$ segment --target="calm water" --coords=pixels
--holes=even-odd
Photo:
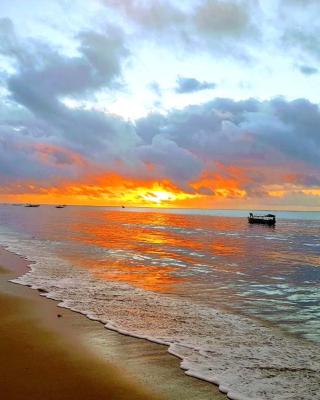
[[[249,225],[246,220],[247,211],[165,210],[158,211],[84,207],[68,207],[62,210],[51,207],[29,208],[10,206],[0,206],[0,243],[36,262],[33,272],[19,282],[46,289],[52,297],[65,301],[66,306],[101,320],[117,330],[169,344],[173,352],[181,357],[190,373],[229,386],[231,393],[235,386],[240,394],[234,394],[234,398],[245,392],[248,399],[250,392],[256,398],[280,398],[276,391],[265,395],[262,377],[270,386],[270,377],[261,376],[261,365],[251,378],[241,376],[245,355],[235,371],[226,366],[235,362],[230,359],[233,348],[242,348],[247,340],[235,337],[251,338],[251,344],[268,338],[271,349],[286,348],[280,330],[287,333],[288,346],[286,355],[290,363],[295,361],[289,348],[293,346],[296,354],[312,354],[320,339],[319,307],[320,291],[320,213],[277,213],[278,221],[276,227]],[[211,375],[212,363],[219,364],[218,359],[225,366]],[[226,343],[221,327],[233,331]],[[320,383],[309,378],[305,382],[311,388]],[[223,346],[228,346],[230,353],[227,357]],[[260,321],[268,323],[265,332]],[[307,377],[298,376],[297,383]],[[259,347],[259,354],[268,351]],[[239,376],[231,379],[231,372]],[[215,337],[222,339],[214,344]],[[290,338],[291,333],[299,339]],[[198,323],[198,330],[193,326]]]

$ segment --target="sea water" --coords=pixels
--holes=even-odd
[[[107,328],[168,345],[170,352],[181,358],[186,373],[220,385],[220,389],[234,399],[320,399],[320,358],[319,354],[320,332],[319,286],[320,282],[320,213],[277,213],[278,219],[275,227],[248,224],[243,211],[123,209],[91,207],[67,207],[62,209],[46,206],[35,208],[1,205],[0,210],[0,243],[12,251],[25,257],[32,262],[30,272],[14,281],[47,292],[46,296],[60,301],[63,306],[82,313],[105,324]]]

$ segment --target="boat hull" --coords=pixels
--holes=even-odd
[[[275,225],[276,221],[272,219],[268,219],[256,218],[248,217],[248,222],[251,224],[262,224],[266,225],[273,226]]]

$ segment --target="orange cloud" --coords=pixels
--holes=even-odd
[[[39,160],[45,163],[64,166],[67,164],[70,165],[74,165],[83,167],[87,164],[86,160],[79,154],[63,147],[50,144],[37,143],[32,146],[32,150],[36,151]]]
[[[198,194],[192,194],[184,192],[168,180],[156,181],[146,181],[138,179],[126,178],[115,173],[109,173],[90,177],[88,175],[82,182],[65,180],[58,185],[49,187],[42,182],[26,182],[11,184],[0,189],[1,198],[5,201],[16,202],[37,202],[51,204],[57,203],[74,204],[103,205],[119,205],[124,204],[132,206],[148,206],[167,207],[172,205],[181,200],[197,198]]]
[[[218,171],[216,172],[205,171],[197,181],[190,183],[191,187],[197,191],[200,191],[204,189],[210,189],[213,195],[220,196],[226,198],[242,198],[246,197],[247,193],[243,188],[243,185],[248,182],[248,178],[247,178],[244,170],[235,166],[230,166],[226,167],[220,163],[216,164]]]
[[[203,172],[200,178],[182,187],[178,186],[168,179],[153,180],[124,176],[114,172],[103,173],[96,167],[87,165],[87,174],[80,179],[62,179],[51,185],[45,181],[29,181],[11,182],[0,187],[0,200],[6,202],[23,203],[32,202],[44,204],[49,204],[64,203],[62,204],[125,206],[212,208],[252,208],[261,206],[262,200],[267,204],[275,204],[277,200],[286,202],[287,198],[299,194],[307,196],[320,196],[320,188],[309,188],[288,183],[273,185],[259,182],[260,194],[253,194],[246,189],[253,183],[248,168],[233,166],[226,166],[222,164],[215,164],[211,169]],[[40,149],[45,156],[50,158],[60,148],[40,146]],[[74,157],[75,163],[82,164],[86,161],[67,151],[67,156]],[[268,176],[274,175],[271,170]],[[277,203],[277,207],[281,207],[281,203]]]

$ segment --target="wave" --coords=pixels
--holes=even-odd
[[[33,289],[41,289],[41,295],[59,301],[59,306],[67,308],[85,315],[91,319],[101,321],[107,328],[128,335],[167,345],[168,351],[181,359],[181,368],[189,375],[214,383],[233,400],[253,399],[306,399],[317,399],[320,382],[320,364],[319,347],[315,344],[286,335],[272,327],[266,326],[254,320],[222,311],[196,302],[192,300],[172,295],[159,294],[132,287],[124,283],[100,280],[92,275],[89,271],[75,266],[59,257],[54,251],[56,245],[54,242],[34,240],[7,232],[0,236],[1,242],[8,250],[25,257],[30,261],[30,271],[12,282],[29,286]]]

